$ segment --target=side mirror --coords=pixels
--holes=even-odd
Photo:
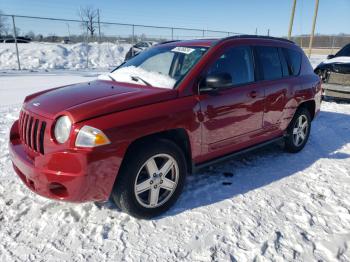
[[[327,56],[327,59],[331,59],[335,57],[335,55],[331,54]]]
[[[218,73],[220,74],[215,74],[206,76],[203,80],[200,85],[200,91],[205,92],[213,92],[218,91],[218,90],[227,88],[231,86],[232,86],[232,78],[230,74],[226,73]]]

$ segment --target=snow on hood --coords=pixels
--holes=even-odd
[[[146,85],[142,80],[136,81],[131,78],[132,76],[139,77],[149,83],[153,86],[158,87],[172,89],[176,82],[176,80],[166,75],[155,72],[147,71],[140,67],[128,66],[129,67],[124,67],[117,70],[109,74],[112,78],[119,82],[133,83],[134,84],[136,83],[142,85]],[[104,80],[112,80],[108,75],[100,75],[97,79]]]
[[[344,56],[339,56],[341,57],[337,57],[323,61],[324,64],[335,63],[350,63],[350,57]]]

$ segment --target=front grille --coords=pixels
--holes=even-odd
[[[21,141],[31,149],[39,153],[44,154],[44,137],[46,125],[46,122],[39,119],[23,111],[21,111],[19,121],[20,135]]]

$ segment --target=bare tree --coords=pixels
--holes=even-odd
[[[90,6],[86,6],[88,7],[80,7],[79,11],[79,15],[82,22],[81,26],[88,31],[91,37],[92,37],[95,35],[95,31],[96,31],[98,27],[97,22],[98,15],[98,11],[97,9]]]
[[[31,30],[24,36],[27,37],[33,40],[35,39],[35,33]]]
[[[1,10],[0,9],[0,36],[3,35],[7,35],[9,30],[9,28],[7,22],[7,17],[3,16],[1,16],[1,14],[3,14]]]

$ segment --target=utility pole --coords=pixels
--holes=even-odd
[[[99,43],[101,43],[101,35],[100,20],[100,9],[97,9],[98,21],[98,27],[99,39]]]
[[[293,0],[292,12],[291,14],[289,26],[288,37],[289,41],[291,38],[292,31],[294,20],[295,12],[297,0]]]
[[[335,43],[335,37],[333,34],[332,39],[332,45],[331,54],[333,54],[333,51]]]
[[[19,56],[18,46],[17,37],[17,32],[15,23],[15,19],[14,15],[12,15],[13,29],[15,41],[16,53],[17,58],[18,70],[21,70],[21,68]]]
[[[131,48],[132,54],[133,57],[134,55],[134,50],[135,36],[135,26],[133,23],[132,28],[132,44],[131,42],[132,46]]]
[[[70,28],[69,23],[66,23],[68,31],[68,38],[69,42],[71,38],[70,32]]]
[[[319,0],[316,0],[316,4],[314,14],[313,20],[312,31],[310,37],[309,45],[308,56],[310,58],[312,50],[313,41],[314,35],[316,24],[317,16],[318,14]]]

